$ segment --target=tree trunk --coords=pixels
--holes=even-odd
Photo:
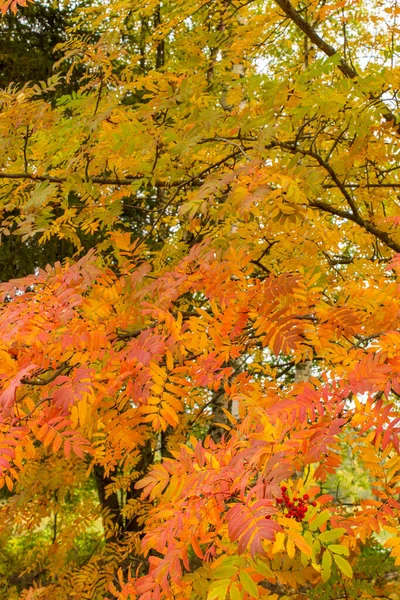
[[[113,483],[111,477],[105,475],[104,467],[95,464],[94,473],[99,500],[99,501],[103,509],[107,509],[107,513],[103,517],[103,525],[106,535],[110,528],[110,520],[112,525],[112,534],[106,536],[107,542],[116,542],[120,530],[123,525],[121,512],[121,508],[117,493],[114,493],[107,495],[106,490],[107,486]]]

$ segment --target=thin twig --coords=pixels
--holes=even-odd
[[[25,385],[44,386],[54,381],[65,369],[69,367],[68,362],[63,362],[53,373],[51,376],[45,379],[41,379],[23,378],[21,379],[21,383]]]

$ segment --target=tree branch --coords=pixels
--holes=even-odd
[[[42,181],[61,184],[66,182],[69,178],[65,177],[56,177],[48,175],[37,175],[29,173],[8,173],[0,172],[0,179],[10,179],[15,180],[22,179],[26,179],[34,181]],[[123,186],[132,184],[134,180],[141,179],[143,175],[137,175],[135,176],[130,176],[121,179],[117,178],[113,178],[94,177],[90,178],[90,181],[101,185],[121,185]]]
[[[312,201],[309,201],[309,206],[316,208],[341,218],[355,222],[382,242],[397,253],[400,253],[400,245],[391,238],[388,233],[380,230],[371,222],[363,219],[360,215],[355,215],[352,213],[348,212],[322,201],[316,200]]]
[[[295,9],[289,0],[274,0],[276,4],[280,7],[284,14],[294,22],[300,30],[304,32],[311,41],[325,54],[330,57],[338,54],[337,50],[318,35],[316,31]],[[384,119],[395,127],[397,133],[400,134],[400,127],[396,117],[383,100],[370,94],[370,98],[375,101]],[[358,77],[358,72],[342,58],[340,58],[338,67],[345,76],[350,79],[354,79]]]
[[[52,397],[46,397],[42,399],[33,407],[33,409],[22,417],[21,417],[17,420],[20,421],[20,422],[26,420],[42,405],[46,402],[47,402],[52,400]]]
[[[28,143],[30,136],[31,138],[32,133],[30,130],[29,125],[27,125],[26,130],[26,132],[23,138],[24,140],[23,152],[24,160],[24,170],[26,174],[28,171],[28,162],[27,155]]]
[[[400,254],[400,245],[391,238],[388,233],[377,228],[374,224],[367,220],[363,219],[350,195],[347,191],[345,185],[340,180],[330,165],[319,155],[311,150],[303,150],[288,143],[274,141],[275,146],[285,149],[294,154],[298,153],[303,155],[312,157],[327,171],[337,187],[346,199],[351,209],[351,213],[319,200],[309,201],[308,205],[344,219],[352,221],[356,223],[381,241],[387,246],[396,252]]]
[[[358,189],[363,188],[367,189],[376,188],[381,188],[396,189],[400,188],[400,183],[392,183],[388,182],[386,183],[364,183],[360,184],[354,183],[347,183],[349,184],[344,183],[342,184],[344,188],[351,189]],[[336,185],[332,184],[323,184],[323,189],[331,189],[337,187]]]
[[[315,30],[295,9],[289,0],[275,0],[276,3],[286,15],[288,17],[296,24],[298,28],[302,30],[310,40],[313,43],[323,52],[328,56],[331,57],[337,54],[337,50],[320,37]],[[348,63],[341,58],[338,67],[346,77],[352,79],[356,78],[358,74]]]
[[[360,217],[358,209],[352,197],[344,184],[339,178],[333,168],[317,153],[311,150],[305,150],[286,143],[277,142],[278,146],[283,148],[294,154],[298,153],[304,156],[309,156],[315,159],[319,164],[329,175],[346,200],[354,216]]]
[[[205,175],[214,169],[217,168],[226,162],[237,157],[247,149],[242,148],[227,155],[215,163],[210,165],[199,173],[185,180],[172,182],[158,181],[154,184],[160,187],[171,188],[182,188]],[[47,175],[37,175],[30,173],[10,173],[0,172],[0,179],[23,180],[42,181],[61,184],[68,181],[68,177],[58,177]],[[145,178],[145,174],[138,174],[136,175],[129,175],[123,178],[91,177],[87,179],[93,183],[103,185],[130,186],[136,180]]]
[[[69,366],[67,362],[63,362],[53,373],[53,374],[46,379],[42,379],[22,378],[21,383],[25,385],[44,386],[52,382]]]
[[[157,325],[157,321],[154,321],[144,326],[131,331],[125,331],[121,329],[117,328],[116,335],[118,340],[130,340],[130,339],[138,337],[142,332],[153,328]]]

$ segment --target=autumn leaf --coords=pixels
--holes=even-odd
[[[271,516],[275,511],[269,500],[259,500],[253,504],[244,505],[239,503],[234,506],[228,511],[227,516],[229,534],[231,541],[238,541],[238,553],[241,554],[248,549],[253,559],[258,554],[264,555],[265,551],[262,544],[262,539],[273,541],[277,532],[281,531],[281,526],[271,518],[265,518]]]

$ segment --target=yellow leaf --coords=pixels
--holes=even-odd
[[[53,452],[56,453],[60,448],[62,444],[62,437],[61,435],[57,433],[54,439],[53,444]]]
[[[52,441],[55,435],[55,430],[50,428],[47,432],[45,437],[43,441],[43,446],[48,446]]]
[[[387,548],[394,547],[400,545],[400,537],[394,537],[390,538],[384,542],[383,547]]]
[[[279,552],[283,548],[285,539],[285,534],[282,532],[278,532],[276,535],[272,550],[274,554]]]
[[[164,402],[162,404],[161,413],[162,417],[168,422],[168,424],[174,427],[179,423],[179,419],[177,414],[175,412],[169,405]]]
[[[169,371],[172,371],[174,368],[174,363],[173,356],[170,350],[167,350],[166,353],[166,364]]]
[[[288,532],[288,533],[289,538],[293,541],[300,551],[306,555],[306,556],[311,557],[312,555],[312,548],[298,532],[292,530]]]
[[[84,398],[78,402],[77,406],[79,422],[80,426],[83,427],[86,420],[87,412],[87,405],[86,398]]]
[[[350,578],[354,577],[353,576],[353,573],[352,568],[348,561],[341,556],[335,554],[334,553],[333,558],[336,564],[342,572],[345,575]]]
[[[76,428],[78,424],[79,418],[78,410],[77,405],[73,405],[71,409],[70,418],[71,416],[71,421],[73,428]]]
[[[295,546],[292,540],[289,538],[287,541],[286,548],[289,558],[294,558],[295,554]]]

